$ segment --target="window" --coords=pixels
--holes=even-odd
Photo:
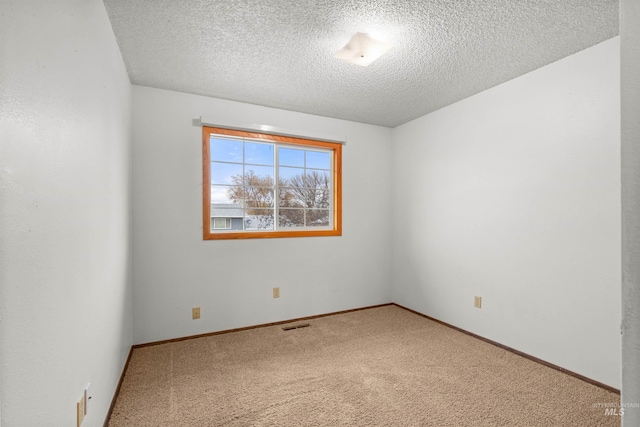
[[[341,144],[337,143],[203,126],[203,236],[205,240],[222,239],[320,236],[341,236]]]
[[[231,227],[231,218],[230,218],[211,217],[213,223],[212,226],[213,229],[230,229]]]

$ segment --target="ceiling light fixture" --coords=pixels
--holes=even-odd
[[[334,57],[355,64],[362,66],[367,66],[390,50],[392,46],[390,43],[385,42],[371,38],[368,34],[357,32],[342,49],[334,54]]]

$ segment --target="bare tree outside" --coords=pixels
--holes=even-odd
[[[302,173],[285,179],[279,179],[278,192],[278,209],[279,213],[278,226],[283,227],[329,226],[330,190],[330,177],[328,172],[317,170],[307,170],[306,174]],[[255,216],[258,220],[257,228],[262,229],[272,229],[274,222],[274,206],[275,198],[274,180],[272,176],[259,176],[250,170],[243,175],[235,175],[231,177],[233,185],[228,191],[228,197],[235,202],[244,205],[247,215]]]
[[[330,178],[327,172],[314,170],[310,171],[308,170],[306,174],[300,174],[293,176],[286,180],[280,188],[279,215],[279,224],[284,227],[329,225],[328,220],[330,201]]]
[[[255,216],[257,220],[256,228],[261,229],[273,229],[274,219],[274,182],[273,177],[269,175],[263,176],[257,176],[253,170],[249,170],[243,175],[235,175],[231,177],[233,185],[228,191],[228,197],[235,202],[240,204],[245,207],[245,211],[247,215]]]

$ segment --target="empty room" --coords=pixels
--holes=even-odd
[[[311,1],[0,0],[0,427],[81,426],[592,426],[640,426],[640,77],[640,3],[631,0]]]

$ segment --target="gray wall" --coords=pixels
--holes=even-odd
[[[393,244],[393,301],[614,387],[620,387],[620,179],[619,38],[614,38],[394,129],[393,186],[394,225]],[[472,306],[475,294],[484,297],[482,310]]]
[[[640,3],[636,0],[621,0],[621,62],[622,108],[622,228],[623,232],[622,251],[622,369],[622,402],[640,406],[640,48]],[[623,422],[624,427],[640,426],[640,408],[626,407]]]
[[[391,302],[391,236],[390,173],[391,129],[139,86],[133,86],[133,157],[134,311],[134,342],[140,343],[246,326]],[[333,135],[348,138],[343,153],[343,236],[332,237],[202,241],[202,181],[201,128],[192,126],[192,119],[201,116],[220,123],[265,124],[294,131],[299,134]],[[191,306],[202,306],[202,318],[196,321],[191,319]],[[272,299],[272,287],[280,287],[280,298]]]
[[[76,426],[76,405],[89,381],[94,395],[82,427],[102,426],[132,341],[130,229],[130,153],[131,87],[103,3],[99,1],[44,1],[2,2],[0,37],[2,41],[0,111],[0,314],[0,395],[2,426]]]

